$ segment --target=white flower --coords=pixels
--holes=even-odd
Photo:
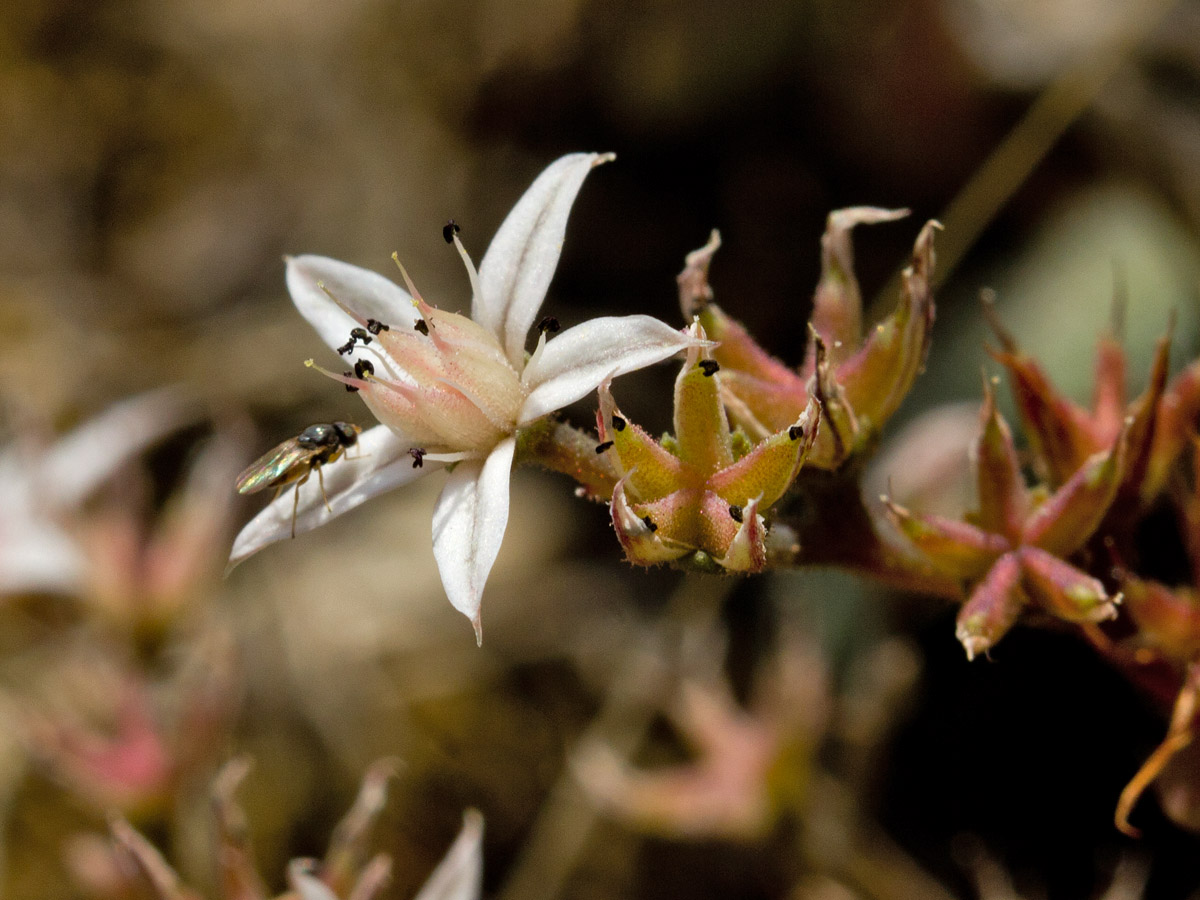
[[[572,154],[555,161],[537,178],[503,222],[476,272],[456,235],[453,240],[466,263],[473,291],[471,318],[433,308],[424,302],[401,269],[412,295],[380,275],[329,258],[306,256],[288,259],[287,282],[294,303],[327,344],[354,362],[355,374],[333,375],[355,390],[382,424],[362,434],[357,457],[340,460],[323,472],[329,509],[313,478],[300,490],[295,532],[311,530],[373,496],[455,463],[433,513],[434,553],[449,601],[471,620],[479,640],[482,589],[498,553],[508,518],[510,477],[518,429],[592,392],[602,381],[666,359],[696,342],[686,334],[648,316],[602,317],[577,325],[548,340],[544,329],[531,356],[526,355],[526,338],[539,312],[558,261],[570,208],[589,171],[612,155]],[[234,543],[231,564],[292,533],[293,498],[288,490],[248,524]]]
[[[29,592],[74,593],[84,589],[87,564],[84,551],[71,529],[85,500],[123,465],[159,439],[194,418],[196,409],[176,388],[162,388],[116,404],[51,445],[36,445],[38,441],[20,441],[0,449],[0,596]]]

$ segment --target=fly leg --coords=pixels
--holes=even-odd
[[[323,480],[323,473],[320,464],[313,465],[317,473],[321,492],[327,510],[332,516],[332,510],[327,497]]]
[[[294,539],[296,534],[295,529],[298,508],[299,492],[300,486],[304,484],[310,476],[311,470],[296,482],[294,493],[293,511],[291,527],[291,538]]]

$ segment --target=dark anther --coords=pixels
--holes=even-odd
[[[539,333],[543,333],[547,332],[551,334],[556,334],[560,329],[560,325],[557,319],[552,316],[545,316],[537,323],[537,329]]]
[[[346,384],[345,388],[347,392],[358,392],[359,388],[355,386],[350,384]],[[351,371],[347,371],[343,374],[347,377],[354,375],[355,373]]]
[[[714,360],[703,360],[699,362],[699,367],[706,377],[710,377],[718,371],[720,367],[718,363]]]
[[[444,240],[449,244],[453,243],[454,235],[460,232],[461,230],[460,226],[451,218],[443,227],[442,232]]]
[[[355,341],[352,337],[349,341],[337,348],[338,355],[344,355],[352,351],[355,345]]]
[[[355,363],[354,372],[359,379],[364,379],[366,374],[374,374],[374,367],[370,360],[359,360]]]
[[[389,326],[373,318],[369,318],[367,321],[367,331],[373,335],[377,335],[384,331],[390,330]]]
[[[796,424],[789,427],[788,431],[788,435],[791,440],[797,440],[804,435],[804,430],[801,425]]]
[[[423,335],[429,336],[429,329],[428,325],[424,319],[418,319],[414,325],[415,330]]]
[[[597,455],[601,454],[614,446],[614,442],[610,440],[598,444],[595,449]]]
[[[731,505],[729,508],[729,513],[731,517],[735,522],[742,523],[743,521],[743,510],[741,506],[737,505]]]
[[[372,338],[364,328],[358,327],[351,330],[351,338],[361,341],[364,345],[368,345],[372,342]]]
[[[423,468],[423,460],[427,451],[422,448],[409,448],[408,453],[413,460],[412,468]]]
[[[656,532],[658,527],[651,519],[648,515],[642,518],[643,523],[644,523],[651,533]]]
[[[624,430],[626,426],[626,421],[621,417],[617,415],[613,415],[611,420],[612,426],[616,431],[620,432]]]

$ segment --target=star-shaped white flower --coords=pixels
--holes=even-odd
[[[518,429],[594,391],[603,380],[662,361],[695,343],[695,339],[649,316],[602,317],[574,326],[548,341],[545,328],[528,358],[525,344],[558,262],[570,208],[589,171],[612,155],[572,154],[555,161],[535,180],[502,224],[476,272],[451,225],[446,228],[467,265],[473,291],[471,318],[428,306],[404,276],[412,295],[379,274],[324,257],[306,256],[289,259],[286,278],[293,302],[328,345],[353,362],[355,372],[335,377],[357,391],[381,424],[361,434],[358,452],[323,471],[328,509],[314,478],[300,488],[294,531],[308,531],[377,495],[447,465],[454,464],[433,513],[434,553],[450,603],[470,619],[480,640],[480,605],[484,584],[499,551],[509,512],[509,483]],[[293,533],[293,498],[288,490],[248,524],[234,542],[232,564]]]

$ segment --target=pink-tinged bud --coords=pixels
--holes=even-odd
[[[1018,551],[1023,569],[1025,589],[1031,599],[1047,612],[1066,621],[1081,623],[1095,623],[1116,618],[1121,596],[1109,597],[1101,582],[1060,559],[1036,547],[1023,547]]]
[[[875,224],[896,221],[909,215],[908,209],[892,210],[870,207],[854,207],[834,211],[829,214],[821,241],[822,259],[822,272],[813,300],[812,327],[830,346],[832,363],[836,365],[853,353],[862,338],[862,302],[861,291],[855,275],[851,231],[858,224]]]
[[[817,331],[810,326],[810,357],[814,362],[814,370],[809,382],[809,392],[822,411],[825,425],[811,453],[813,465],[823,469],[835,469],[855,450],[860,437],[866,437],[866,433],[860,430],[857,420],[841,386],[835,378],[828,360],[826,344]]]
[[[979,524],[984,529],[1004,535],[1012,542],[1018,538],[1022,524],[1027,515],[1030,503],[1010,430],[996,408],[992,380],[985,377],[983,384],[984,402],[980,412],[980,434],[974,449],[977,471],[977,484],[979,503]]]
[[[1009,370],[1013,393],[1039,476],[1053,488],[1061,486],[1095,454],[1111,447],[1123,429],[1128,431],[1128,451],[1121,487],[1122,492],[1149,501],[1163,488],[1167,457],[1173,459],[1183,445],[1164,436],[1162,427],[1172,430],[1169,394],[1165,395],[1169,361],[1170,332],[1158,341],[1146,388],[1134,402],[1126,403],[1126,356],[1118,338],[1121,324],[1117,321],[1098,343],[1094,395],[1091,410],[1060,394],[1037,362],[1019,350],[1015,340],[999,322],[989,301],[985,299],[985,311],[1004,349],[992,352],[993,357]],[[1114,318],[1120,320],[1120,306],[1115,307]]]
[[[1024,524],[1022,542],[1039,547],[1057,556],[1065,557],[1079,549],[1093,534],[1104,518],[1120,486],[1126,454],[1128,430],[1126,426],[1117,437],[1109,450],[1093,456],[1030,515]]]
[[[676,560],[689,553],[689,548],[678,544],[673,541],[669,543],[657,534],[660,527],[649,514],[639,515],[628,501],[625,490],[627,476],[619,481],[614,489],[610,509],[613,526],[627,559],[636,565],[651,566]]]
[[[733,571],[759,571],[766,565],[766,524],[760,512],[787,492],[814,443],[821,413],[814,399],[796,422],[761,442],[737,459],[733,440],[719,400],[720,367],[696,349],[690,352],[677,383],[676,435],[657,442],[621,414],[605,385],[600,386],[599,451],[614,459],[614,467],[623,476],[613,492],[611,512],[614,527],[630,562],[651,565],[680,560],[690,555],[694,565],[710,568],[714,565]]]
[[[1149,499],[1156,495],[1167,482],[1170,471],[1195,432],[1195,425],[1200,413],[1200,358],[1179,372],[1166,388],[1159,405],[1143,488],[1142,497]]]
[[[722,396],[731,416],[753,440],[759,440],[776,431],[799,414],[809,399],[806,378],[769,354],[753,339],[742,325],[728,316],[715,304],[711,304],[698,314],[698,320],[711,340],[720,342],[712,355],[722,368]]]
[[[746,456],[724,469],[713,474],[708,480],[709,487],[729,502],[744,505],[754,498],[759,498],[763,509],[768,508],[780,499],[793,482],[808,458],[822,427],[821,409],[813,399],[797,421],[784,430],[761,441]]]
[[[687,254],[683,271],[676,278],[679,291],[680,308],[685,319],[690,321],[702,313],[713,300],[713,291],[708,282],[708,275],[713,256],[721,244],[720,234],[715,228],[710,234],[708,243],[703,247]]]
[[[940,571],[953,577],[970,581],[981,577],[999,556],[1012,548],[1009,542],[1001,535],[986,531],[969,523],[938,516],[915,514],[885,496],[881,498],[886,506],[889,517],[935,566]]]
[[[1149,380],[1146,389],[1128,408],[1128,450],[1122,481],[1122,492],[1138,497],[1145,503],[1157,496],[1163,485],[1150,483],[1149,476],[1156,433],[1159,427],[1160,414],[1167,385],[1169,365],[1170,334],[1159,339],[1154,356]],[[1118,434],[1123,423],[1119,418],[1115,423],[1108,423],[1106,418],[1103,434]]]
[[[838,382],[843,385],[847,400],[862,427],[877,431],[897,410],[924,366],[930,343],[935,312],[931,283],[935,264],[933,244],[935,231],[942,227],[935,220],[925,224],[915,241],[911,264],[903,271],[901,296],[895,312],[869,330],[860,350],[836,368]]]
[[[1074,407],[1056,392],[1038,363],[1024,354],[994,351],[990,355],[1008,370],[1010,381],[1027,438],[1033,451],[1037,474],[1052,484],[1061,484],[1088,455],[1088,444]]]
[[[861,293],[854,275],[849,232],[857,224],[891,221],[907,213],[859,207],[831,213],[823,241],[823,273],[814,300],[811,349],[806,362],[797,372],[771,356],[752,339],[742,325],[727,316],[712,300],[706,272],[718,243],[714,241],[689,256],[687,265],[679,277],[681,305],[686,313],[694,313],[710,338],[719,342],[711,358],[721,366],[721,398],[732,420],[755,442],[785,429],[800,416],[815,396],[824,408],[825,424],[808,464],[825,469],[837,468],[872,436],[896,410],[924,364],[934,312],[930,280],[932,275],[934,222],[927,223],[916,240],[912,265],[904,272],[902,296],[895,312],[862,335]]]
[[[1200,599],[1193,588],[1185,587],[1171,589],[1159,583],[1140,579],[1123,572],[1120,583],[1125,599],[1125,607],[1137,628],[1139,640],[1174,661],[1180,662],[1200,658]]]
[[[764,520],[758,513],[759,501],[756,497],[743,507],[732,506],[726,507],[725,514],[740,525],[732,540],[728,544],[728,548],[724,556],[716,560],[725,571],[750,572],[762,571],[766,563],[766,529]]]
[[[957,620],[956,636],[965,649],[969,661],[980,653],[985,653],[1011,629],[1028,602],[1021,585],[1022,566],[1016,553],[1006,553],[998,559],[982,582],[978,585],[960,611]]]
[[[667,495],[686,481],[686,468],[682,461],[651,437],[640,427],[626,418],[616,405],[606,385],[601,385],[599,392],[598,432],[601,446],[611,441],[612,447],[604,452],[612,455],[618,462],[618,470],[625,477],[626,489],[635,501],[659,498]]]
[[[698,345],[690,348],[675,384],[674,399],[674,424],[678,458],[685,463],[705,472],[728,467],[734,460],[731,433],[720,394],[720,365],[713,360],[707,347]],[[698,321],[690,327],[689,333],[696,341],[704,341],[708,338]]]

